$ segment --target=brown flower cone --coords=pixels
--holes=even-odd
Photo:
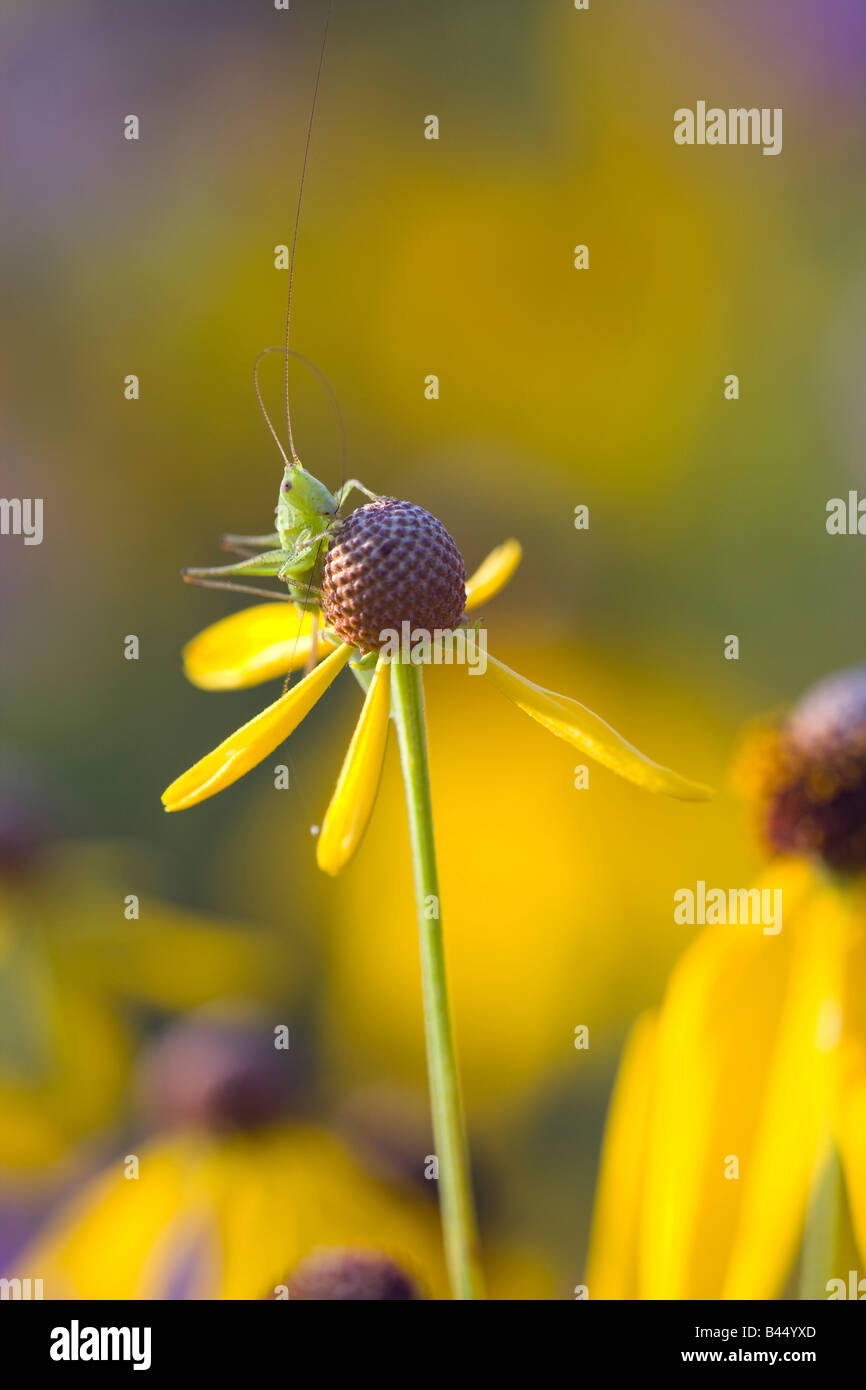
[[[365,652],[378,650],[386,640],[382,634],[391,631],[400,634],[403,621],[427,632],[452,629],[458,625],[465,608],[465,568],[459,551],[444,525],[423,508],[408,502],[383,497],[358,509],[341,524],[330,547],[324,566],[322,607],[326,623],[346,642]]]

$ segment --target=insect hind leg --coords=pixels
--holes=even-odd
[[[241,535],[228,533],[220,537],[220,547],[228,552],[252,558],[256,551],[265,550],[272,550],[280,545],[280,538],[278,533],[274,532],[268,535]]]
[[[184,571],[182,575],[184,582],[206,588],[223,590],[266,598],[273,601],[283,601],[291,603],[293,599],[287,594],[255,586],[239,584],[232,581],[206,578]]]
[[[352,491],[358,491],[372,501],[378,500],[379,494],[374,493],[358,480],[353,478],[349,480],[340,487],[335,494],[335,497],[338,505],[338,509],[342,507],[344,501]]]

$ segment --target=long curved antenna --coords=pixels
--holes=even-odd
[[[311,360],[295,349],[288,349],[288,356],[297,360],[305,366],[316,376],[326,393],[333,409],[338,427],[340,442],[341,483],[345,480],[347,457],[347,438],[345,425],[336,393],[325,373]],[[258,367],[263,356],[275,352],[285,355],[286,349],[281,346],[271,346],[261,351],[255,360],[254,367],[254,384],[258,402],[270,432],[287,467],[294,466],[290,462],[265,406],[258,380]]]
[[[301,172],[290,260],[285,335],[285,401],[289,447],[292,459],[292,466],[299,462],[293,439],[290,409],[289,390],[289,341],[294,269],[302,201],[313,126],[333,4],[333,0],[328,0],[328,6],[315,81]]]
[[[269,347],[259,352],[254,362],[253,375],[254,386],[258,403],[270,432],[287,467],[292,466],[266,408],[261,391],[258,378],[258,372],[259,364],[263,356],[274,351],[283,352],[282,348]]]

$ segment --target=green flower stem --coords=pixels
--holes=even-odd
[[[465,1300],[483,1298],[476,1219],[454,1041],[449,1012],[428,765],[421,668],[394,660],[392,664],[392,711],[397,729],[407,802],[417,907],[428,1065],[434,1140],[438,1160],[440,1207],[446,1258],[454,1298]]]
[[[837,1150],[833,1147],[816,1182],[811,1199],[802,1251],[799,1296],[801,1300],[827,1300],[827,1281],[838,1273],[835,1267],[838,1244],[842,1192],[840,1163]]]

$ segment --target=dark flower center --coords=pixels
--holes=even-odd
[[[833,870],[850,873],[866,870],[866,666],[832,676],[807,693],[776,732],[769,747],[761,777],[762,818],[766,837],[776,851],[818,856]]]
[[[149,1044],[140,1062],[139,1088],[147,1115],[161,1127],[194,1126],[216,1132],[254,1130],[273,1123],[288,1111],[298,1084],[297,1059],[275,1049],[272,1035],[268,1029],[214,1020],[190,1019],[173,1024]]]
[[[290,1299],[304,1301],[417,1301],[423,1296],[408,1275],[388,1257],[378,1252],[365,1250],[334,1249],[318,1251],[299,1264],[287,1280]]]
[[[326,623],[346,642],[365,652],[377,650],[387,641],[389,633],[401,634],[403,622],[429,633],[452,630],[459,622],[465,609],[465,571],[461,555],[446,528],[426,510],[411,503],[392,499],[379,499],[356,510],[340,526],[331,545],[324,565],[322,606]]]

